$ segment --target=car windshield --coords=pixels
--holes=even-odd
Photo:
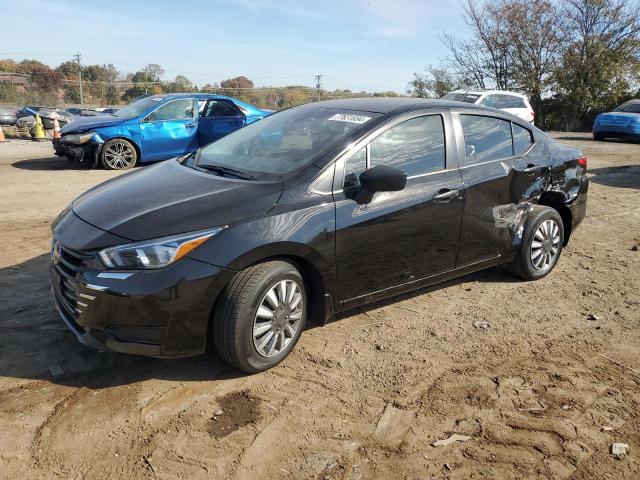
[[[443,100],[460,101],[458,102],[475,103],[479,99],[481,95],[477,94],[463,93],[450,93],[442,97]]]
[[[307,105],[286,110],[269,116],[257,122],[236,131],[209,145],[198,152],[195,165],[203,168],[214,166],[228,168],[258,177],[271,177],[287,174],[306,165],[315,157],[327,151],[353,132],[381,114],[377,113],[321,107]]]
[[[152,108],[159,105],[165,101],[165,97],[152,96],[150,97],[146,97],[135,101],[114,113],[115,116],[125,118],[134,118],[146,112]]]
[[[633,104],[622,105],[613,110],[619,112],[636,113],[640,113],[640,103],[631,103]]]

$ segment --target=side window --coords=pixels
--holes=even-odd
[[[214,100],[210,100],[204,112],[203,117],[222,117],[237,116],[241,116],[241,113],[232,105],[225,101]]]
[[[512,95],[504,95],[504,104],[505,106],[500,108],[526,108],[524,101],[521,97],[519,97]]]
[[[395,167],[406,173],[409,177],[445,169],[445,141],[443,121],[441,115],[428,115],[407,120],[391,128],[373,140],[370,144],[370,167],[383,164]]]
[[[466,156],[464,164],[468,165],[506,158],[513,156],[513,150],[511,130],[511,125],[509,121],[504,120],[492,117],[473,115],[464,115],[463,113],[460,117],[464,134]]]
[[[345,163],[343,188],[355,187],[360,185],[359,178],[360,174],[366,170],[366,147],[364,147],[349,158]]]
[[[517,124],[512,123],[513,135],[513,140],[514,152],[516,156],[524,154],[531,146],[534,142],[533,137],[531,131]]]
[[[484,97],[480,103],[481,105],[492,108],[500,108],[498,105],[497,96],[495,95],[488,95]]]
[[[150,121],[179,120],[192,119],[194,114],[194,100],[189,98],[185,99],[178,99],[170,101],[160,107],[150,114]]]

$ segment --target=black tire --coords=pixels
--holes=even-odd
[[[221,294],[214,310],[213,325],[213,339],[218,355],[226,362],[248,373],[257,373],[273,367],[285,359],[297,342],[305,325],[307,316],[307,300],[304,282],[300,272],[291,264],[284,261],[269,261],[248,268],[238,273]],[[254,337],[254,324],[258,310],[266,299],[267,293],[282,281],[295,282],[299,287],[302,305],[299,309],[302,313],[295,332],[281,350],[271,356],[266,356],[259,352]],[[269,335],[270,330],[264,334]]]
[[[564,242],[564,225],[561,217],[557,210],[546,206],[537,205],[530,213],[524,227],[522,241],[515,259],[504,266],[509,272],[526,280],[536,280],[545,277],[554,269],[561,255]],[[557,227],[557,241],[555,241],[555,234],[551,234],[549,239],[543,236],[544,241],[539,241],[536,234],[543,223],[548,221],[553,222],[545,224],[545,227],[554,223]],[[542,259],[542,267],[533,264],[541,261],[539,257],[552,253],[555,247],[557,251],[548,265]],[[532,260],[533,255],[537,255],[536,259]],[[539,248],[538,244],[543,244]],[[535,240],[536,244],[532,245]]]
[[[603,141],[605,139],[604,135],[595,133],[593,133],[593,139],[596,141]]]
[[[137,164],[138,158],[137,151],[133,144],[127,140],[121,138],[117,138],[105,142],[100,152],[100,162],[103,167],[108,170],[123,170],[132,168]],[[115,158],[120,154],[120,159]]]

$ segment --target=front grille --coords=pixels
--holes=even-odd
[[[84,310],[95,297],[91,292],[87,291],[84,286],[81,275],[85,271],[95,262],[95,256],[91,254],[87,254],[75,251],[64,246],[54,240],[52,251],[52,285],[56,301],[58,305],[70,319],[77,321]]]

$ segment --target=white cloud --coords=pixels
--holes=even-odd
[[[432,9],[427,0],[357,0],[357,2],[367,15],[371,17],[375,32],[388,37],[394,37],[411,36],[415,34],[420,26],[424,23],[427,15]]]

